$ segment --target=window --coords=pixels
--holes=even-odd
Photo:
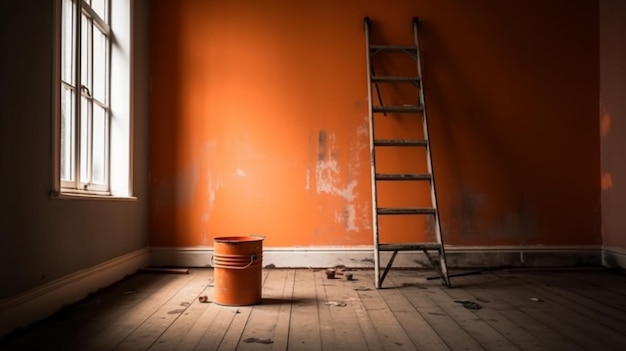
[[[61,185],[63,189],[69,189],[109,193],[109,142],[110,110],[109,106],[110,66],[110,30],[108,18],[108,0],[63,0],[62,8],[61,67],[61,166]]]
[[[54,89],[56,105],[54,121],[54,195],[71,194],[75,195],[131,197],[130,176],[130,158],[132,141],[130,136],[131,122],[130,99],[130,0],[57,0],[57,31],[56,76]]]

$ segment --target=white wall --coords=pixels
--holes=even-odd
[[[133,27],[135,37],[134,60],[138,63],[132,77],[134,99],[131,105],[134,112],[134,151],[133,162],[134,174],[133,189],[138,201],[111,201],[50,199],[52,159],[51,154],[53,41],[54,1],[26,0],[2,0],[0,4],[0,121],[0,185],[0,281],[0,301],[146,247],[148,240],[147,232],[148,116],[148,44],[149,40],[148,24],[149,14],[147,1],[134,1],[136,18]]]

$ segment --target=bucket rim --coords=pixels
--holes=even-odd
[[[260,235],[248,235],[246,236],[226,236],[214,237],[214,241],[218,243],[233,243],[250,242],[254,242],[263,241],[265,237]]]

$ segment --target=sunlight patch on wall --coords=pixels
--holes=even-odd
[[[601,187],[603,191],[606,191],[612,188],[613,186],[613,182],[611,174],[607,172],[604,172],[601,176]]]
[[[611,117],[610,113],[602,103],[601,102],[600,115],[600,127],[601,135],[602,139],[607,137],[610,130],[611,124]]]

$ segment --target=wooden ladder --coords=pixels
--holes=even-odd
[[[370,42],[370,29],[371,25],[369,17],[365,17],[364,22],[367,56],[367,71],[369,107],[372,198],[374,254],[375,268],[375,286],[380,289],[399,251],[422,251],[441,278],[443,286],[451,287],[447,266],[438,208],[428,128],[428,121],[425,107],[424,92],[422,81],[422,71],[418,41],[418,18],[412,19],[414,45],[375,45]],[[383,243],[380,239],[380,228],[379,220],[383,216],[431,216],[436,242],[403,242]],[[430,189],[430,207],[379,207],[379,182],[428,182]],[[390,148],[399,152],[403,148],[419,148],[425,150],[425,156],[427,173],[380,173],[377,167],[377,149]],[[375,124],[377,118],[385,118],[389,113],[398,118],[421,118],[423,131],[423,139],[389,139],[377,138]],[[386,56],[395,54],[410,56],[415,62],[415,74],[391,74],[377,75],[374,65],[375,56],[380,65]],[[392,105],[383,105],[382,84],[411,84],[416,88],[415,101]],[[381,275],[381,252],[393,252]],[[376,102],[373,97],[373,89],[377,94]]]

